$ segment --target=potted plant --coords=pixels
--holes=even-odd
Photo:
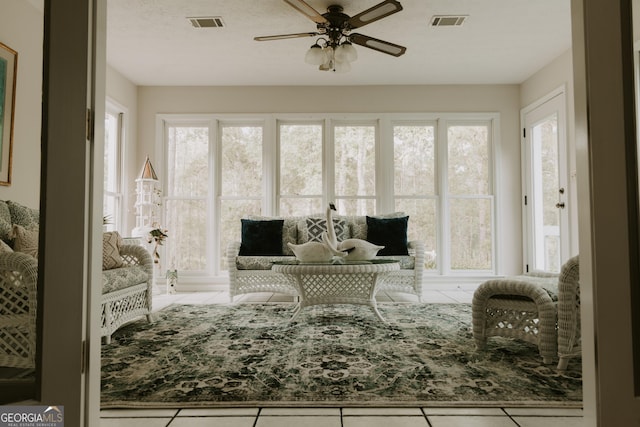
[[[152,229],[149,233],[148,243],[154,243],[154,246],[152,254],[155,264],[159,264],[160,256],[158,251],[158,247],[162,245],[164,241],[168,236],[167,232],[168,230],[159,227]]]

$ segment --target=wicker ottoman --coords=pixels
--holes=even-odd
[[[498,336],[521,339],[537,345],[544,364],[552,363],[557,354],[557,293],[558,275],[524,275],[500,279],[489,280],[481,284],[474,293],[472,305],[473,333],[477,348],[481,350],[485,348],[487,337]]]

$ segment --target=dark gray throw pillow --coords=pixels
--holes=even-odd
[[[408,243],[407,238],[408,216],[396,218],[379,218],[367,216],[367,241],[377,245],[384,246],[384,248],[378,252],[377,256],[392,255],[408,255]]]
[[[327,223],[326,219],[316,218],[306,218],[307,226],[308,241],[313,241],[322,242],[322,233],[327,232]],[[333,221],[335,234],[338,241],[340,242],[348,238],[348,226],[345,220],[333,218]]]
[[[241,219],[242,228],[241,243],[239,255],[244,256],[264,256],[269,255],[278,256],[283,255],[282,248],[282,236],[284,220],[257,220]]]

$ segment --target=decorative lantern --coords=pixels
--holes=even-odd
[[[137,237],[146,237],[147,233],[159,224],[160,220],[161,192],[160,183],[148,156],[147,156],[139,177],[136,181],[136,201],[135,205],[136,213],[136,226],[132,232],[132,236]]]

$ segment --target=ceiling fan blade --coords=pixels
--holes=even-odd
[[[406,50],[406,47],[395,44],[360,34],[354,33],[349,36],[349,40],[353,43],[384,53],[394,56],[398,57],[404,54]]]
[[[349,19],[349,25],[351,29],[358,28],[402,10],[404,9],[399,2],[395,0],[386,0],[354,16]]]
[[[310,19],[318,24],[326,24],[330,22],[312,7],[303,0],[283,0],[288,4],[306,16]]]
[[[264,36],[254,37],[254,40],[259,41],[266,41],[286,39],[295,38],[312,37],[320,35],[316,32],[307,32],[305,33],[300,33],[288,34],[278,35]]]

